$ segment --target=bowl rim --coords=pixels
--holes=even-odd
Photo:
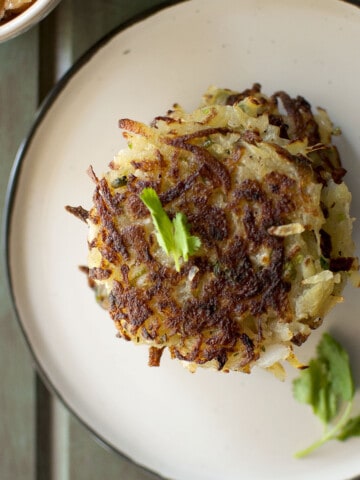
[[[53,9],[61,0],[37,0],[17,16],[0,26],[0,43],[1,43],[17,36],[29,29],[37,23]]]

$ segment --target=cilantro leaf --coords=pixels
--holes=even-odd
[[[150,188],[145,188],[140,195],[140,198],[146,206],[150,212],[155,229],[155,233],[160,247],[164,250],[167,255],[171,255],[174,259],[176,271],[180,271],[179,259],[182,257],[184,261],[188,261],[189,256],[195,253],[201,247],[201,242],[199,238],[190,234],[189,227],[186,216],[182,213],[178,212],[173,220],[171,221],[163,207],[159,198],[154,189]]]
[[[346,401],[351,401],[354,394],[354,383],[350,366],[349,357],[347,353],[336,340],[331,337],[328,333],[325,332],[317,348],[318,355],[321,360],[327,363],[329,375],[333,392],[340,396]]]
[[[140,198],[146,206],[150,212],[155,229],[155,233],[159,244],[163,249],[165,253],[169,255],[172,249],[173,245],[173,225],[171,221],[166,213],[163,208],[159,198],[155,191],[151,188],[144,188],[141,194]]]
[[[328,441],[336,439],[341,440],[360,435],[360,417],[350,418],[355,390],[354,382],[348,354],[338,342],[326,332],[317,346],[317,357],[310,361],[307,369],[301,371],[300,376],[293,381],[293,394],[296,400],[311,406],[315,415],[319,417],[325,425],[326,429],[322,437],[304,450],[297,452],[296,457],[300,458],[308,454]]]
[[[201,242],[199,238],[195,236],[191,236],[189,232],[189,227],[186,216],[182,213],[178,212],[173,220],[175,233],[174,233],[175,241],[178,249],[181,253],[184,261],[188,261],[189,256],[195,253],[197,249],[199,249],[201,245]]]
[[[325,424],[336,416],[338,403],[337,397],[332,390],[326,365],[321,359],[312,359],[309,364],[309,367],[301,372],[299,378],[295,379],[293,383],[293,391],[295,399],[302,403],[307,403],[312,407],[314,414],[318,416]]]
[[[360,414],[359,416],[352,418],[350,418],[342,428],[340,432],[337,436],[336,438],[339,440],[344,441],[349,438],[355,436],[360,436]]]
[[[301,375],[293,381],[293,393],[294,397],[297,401],[301,403],[305,403],[311,405],[315,403],[313,398],[314,392],[313,369],[309,363],[309,367],[301,371]],[[312,363],[313,361],[309,362]]]

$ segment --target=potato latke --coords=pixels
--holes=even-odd
[[[163,350],[168,347],[172,358],[182,359],[192,371],[198,366],[249,373],[255,364],[282,375],[281,359],[294,360],[292,345],[301,345],[335,304],[342,301],[341,293],[347,278],[357,271],[358,265],[351,236],[352,220],[349,215],[351,196],[343,180],[345,173],[336,148],[330,141],[335,132],[325,111],[320,108],[315,116],[308,102],[302,97],[292,98],[283,91],[268,97],[261,92],[260,84],[241,93],[212,87],[205,93],[200,107],[189,115],[177,104],[166,115],[156,117],[150,125],[127,119],[119,120],[129,147],[114,158],[107,173],[100,179],[90,167],[89,172],[96,186],[90,211],[77,206],[67,208],[89,224],[89,262],[86,271],[99,301],[108,311],[121,337],[150,347],[149,365],[159,365]],[[180,211],[187,217],[191,234],[201,239],[201,246],[186,262],[180,259],[180,271],[175,271],[173,259],[159,246],[149,211],[139,197],[144,188],[155,189],[170,219]]]

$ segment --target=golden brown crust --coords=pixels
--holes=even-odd
[[[127,118],[120,121],[131,151],[110,163],[110,172],[100,180],[90,167],[89,173],[96,185],[90,214],[80,207],[68,210],[89,223],[92,230],[89,238],[90,258],[89,278],[106,291],[106,306],[121,336],[137,343],[147,343],[151,346],[149,364],[158,366],[164,346],[168,347],[172,357],[199,365],[211,366],[226,371],[230,369],[248,372],[270,344],[301,344],[320,321],[308,308],[299,316],[296,298],[311,288],[302,285],[302,278],[321,272],[320,255],[329,262],[331,286],[337,282],[332,272],[351,270],[354,260],[350,255],[332,258],[331,239],[322,226],[330,212],[320,198],[321,188],[334,180],[338,181],[343,171],[339,159],[328,146],[328,156],[319,146],[321,132],[308,104],[301,96],[293,100],[284,92],[278,92],[268,99],[261,94],[259,84],[242,93],[226,92],[223,110],[215,108],[212,95],[207,95],[208,107],[197,113],[199,120],[185,120],[176,109],[165,116],[156,117],[150,127]],[[202,248],[177,270],[159,247],[149,213],[139,196],[145,187],[154,188],[171,220],[178,211],[186,214],[192,235],[200,237]],[[232,126],[233,120],[223,123],[222,116],[237,114],[247,125]],[[276,107],[280,99],[288,115],[281,115]],[[259,112],[248,116],[242,112],[247,110]],[[304,267],[298,262],[300,256],[304,259]]]
[[[68,212],[72,214],[81,220],[86,223],[89,217],[89,212],[86,210],[81,206],[75,207],[70,206],[66,206],[65,208]]]

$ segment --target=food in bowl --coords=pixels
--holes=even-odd
[[[0,25],[5,23],[17,16],[25,10],[37,0],[0,0]]]
[[[109,313],[121,338],[149,346],[149,365],[158,366],[164,350],[168,349],[172,358],[181,360],[192,372],[198,367],[210,367],[218,370],[250,373],[255,365],[268,369],[280,377],[284,376],[283,360],[299,366],[293,347],[306,341],[312,331],[321,325],[324,317],[336,304],[343,301],[342,290],[349,277],[356,277],[358,269],[352,238],[352,219],[349,214],[351,195],[343,179],[346,172],[341,163],[337,148],[332,143],[332,135],[338,133],[322,107],[314,114],[309,103],[301,96],[292,99],[284,90],[267,97],[258,83],[242,92],[212,87],[204,94],[200,107],[188,114],[177,103],[164,115],[156,117],[150,125],[128,119],[119,122],[128,145],[112,161],[107,172],[101,178],[90,166],[89,173],[95,185],[92,208],[66,207],[69,211],[84,220],[89,228],[89,258],[85,270],[99,302]]]

